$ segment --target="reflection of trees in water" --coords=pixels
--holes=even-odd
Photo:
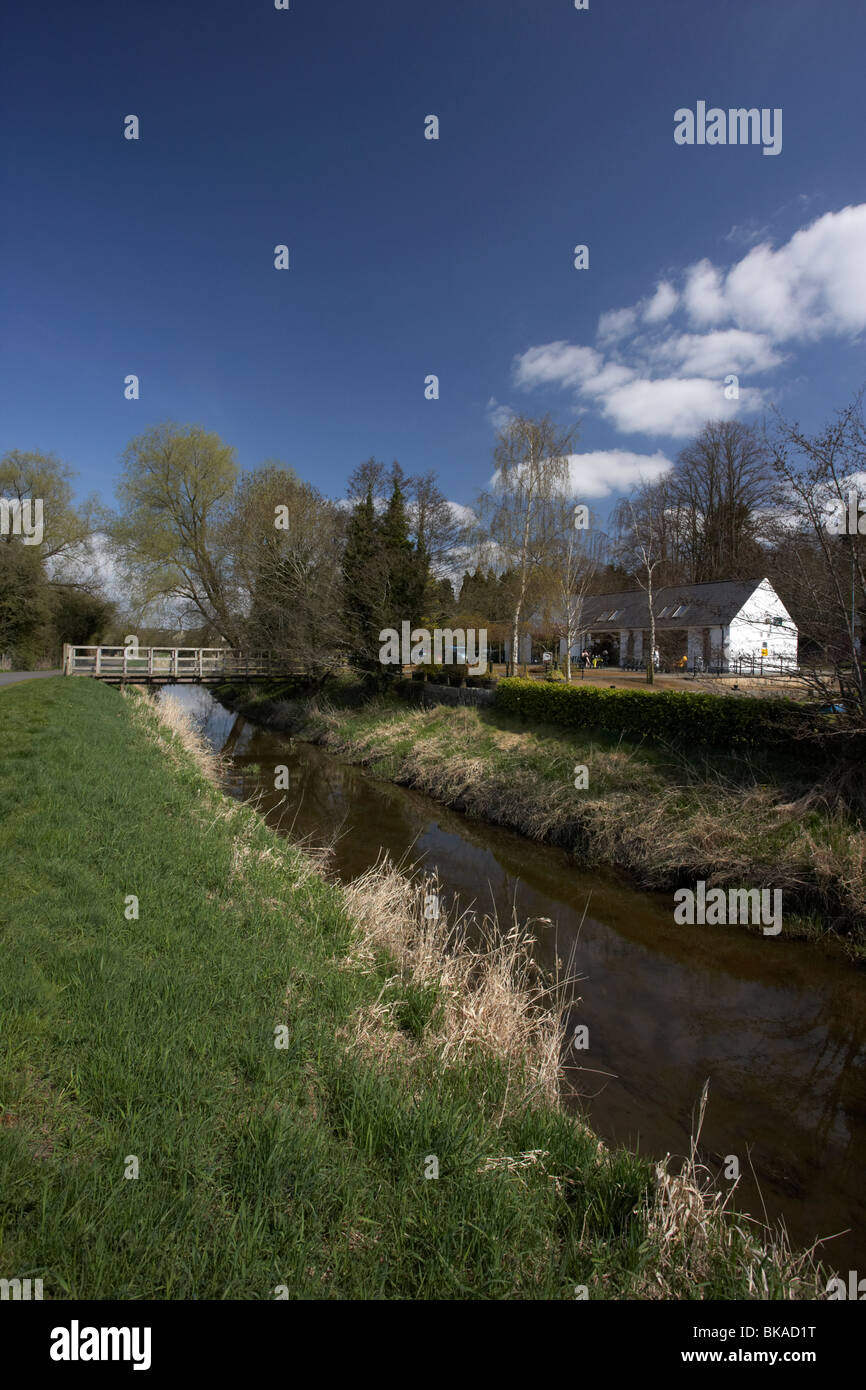
[[[812,1127],[817,1147],[824,1156],[831,1150],[841,1158],[854,1157],[853,1150],[861,1150],[866,1114],[864,1103],[864,1052],[862,1030],[845,1035],[837,1032],[836,1001],[824,997],[816,1014],[814,1026],[822,1028],[823,1038],[821,1045],[813,1050],[813,1062],[803,1080],[804,1093],[816,1100],[817,1120]],[[839,1120],[844,1120],[846,1134],[844,1139],[836,1132]]]
[[[159,687],[158,699],[170,699],[183,708],[195,728],[217,752],[225,749],[227,736],[236,739],[239,731],[236,726],[243,723],[242,719],[219,704],[205,686],[191,684]]]
[[[627,1036],[616,1024],[618,990],[628,994],[632,1034],[641,1008],[657,1043],[620,1072],[614,1115],[627,1106],[637,1129],[655,1104],[677,1126],[692,1104],[690,1051],[665,1055],[663,1076],[658,1076],[660,1038],[673,1042],[671,1007],[678,1011],[678,1038],[694,1037],[696,1049],[709,1030],[718,1036],[705,1138],[707,1158],[718,1162],[730,1149],[732,1124],[750,1146],[757,1174],[785,1207],[793,1199],[818,1209],[823,1189],[828,1210],[847,1204],[851,1226],[862,1228],[862,1202],[855,1169],[864,1147],[864,1041],[866,1022],[862,984],[833,961],[815,957],[806,976],[793,958],[791,974],[781,978],[761,939],[730,942],[715,963],[685,958],[682,943],[653,933],[658,910],[642,895],[606,882],[595,885],[587,916],[598,922],[605,939],[590,931],[583,941],[593,965],[604,998],[608,1041],[615,1051]],[[260,764],[261,772],[244,777],[244,792],[281,832],[319,845],[341,835],[333,867],[349,878],[374,861],[383,847],[423,873],[438,867],[446,900],[484,915],[495,902],[502,923],[525,917],[548,918],[552,925],[538,930],[540,964],[551,964],[554,952],[565,958],[583,912],[590,878],[556,848],[527,843],[505,830],[472,821],[407,789],[373,782],[362,772],[309,745],[298,746],[236,718],[222,744],[228,757],[241,745],[235,768],[242,773],[244,761]],[[204,692],[190,703],[212,731],[226,712]],[[273,768],[280,763],[289,767],[289,790],[274,790]],[[714,1024],[704,1011],[713,996],[720,1011]],[[715,997],[695,985],[701,975],[714,983]]]
[[[242,715],[236,715],[225,737],[221,743],[220,752],[225,756],[230,757],[234,755],[241,736],[245,728],[245,721]],[[207,723],[201,732],[205,732],[205,728],[213,729],[217,722],[215,710],[206,715]]]
[[[799,993],[791,1000],[798,1010],[788,1010],[783,1018],[763,1024],[767,1046],[779,1049],[764,1074],[770,1108],[778,1113],[783,1129],[789,1132],[792,1126],[808,1137],[808,1147],[814,1153],[811,1162],[826,1166],[827,1155],[833,1154],[833,1166],[864,1142],[864,1072],[865,1068],[863,1000],[859,992],[854,1009],[854,990],[850,997],[851,1010],[844,1010],[838,992],[810,996]],[[778,1091],[773,1076],[784,1078],[785,1091]],[[840,1028],[847,1014],[848,1030]],[[793,1089],[795,1109],[790,1104]]]

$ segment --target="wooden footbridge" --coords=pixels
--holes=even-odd
[[[279,678],[303,673],[304,667],[272,652],[246,651],[222,647],[204,648],[76,646],[65,643],[63,653],[63,675],[82,675],[112,683],[136,682],[153,684],[216,683],[233,678]]]

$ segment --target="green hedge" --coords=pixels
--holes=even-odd
[[[593,685],[571,686],[514,678],[499,681],[495,704],[496,710],[542,723],[572,727],[589,726],[667,741],[734,746],[760,746],[787,741],[796,730],[801,732],[806,715],[803,707],[784,699],[759,699],[694,692],[603,689]]]

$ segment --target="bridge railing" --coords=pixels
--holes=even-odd
[[[222,648],[139,647],[77,646],[66,644],[64,648],[63,675],[87,675],[101,679],[140,680],[205,680],[223,676],[253,676],[280,675],[290,673],[291,665],[272,652],[259,652]]]

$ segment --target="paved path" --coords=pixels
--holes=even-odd
[[[0,686],[47,677],[62,675],[62,669],[55,670],[35,671],[5,672],[0,672]]]

